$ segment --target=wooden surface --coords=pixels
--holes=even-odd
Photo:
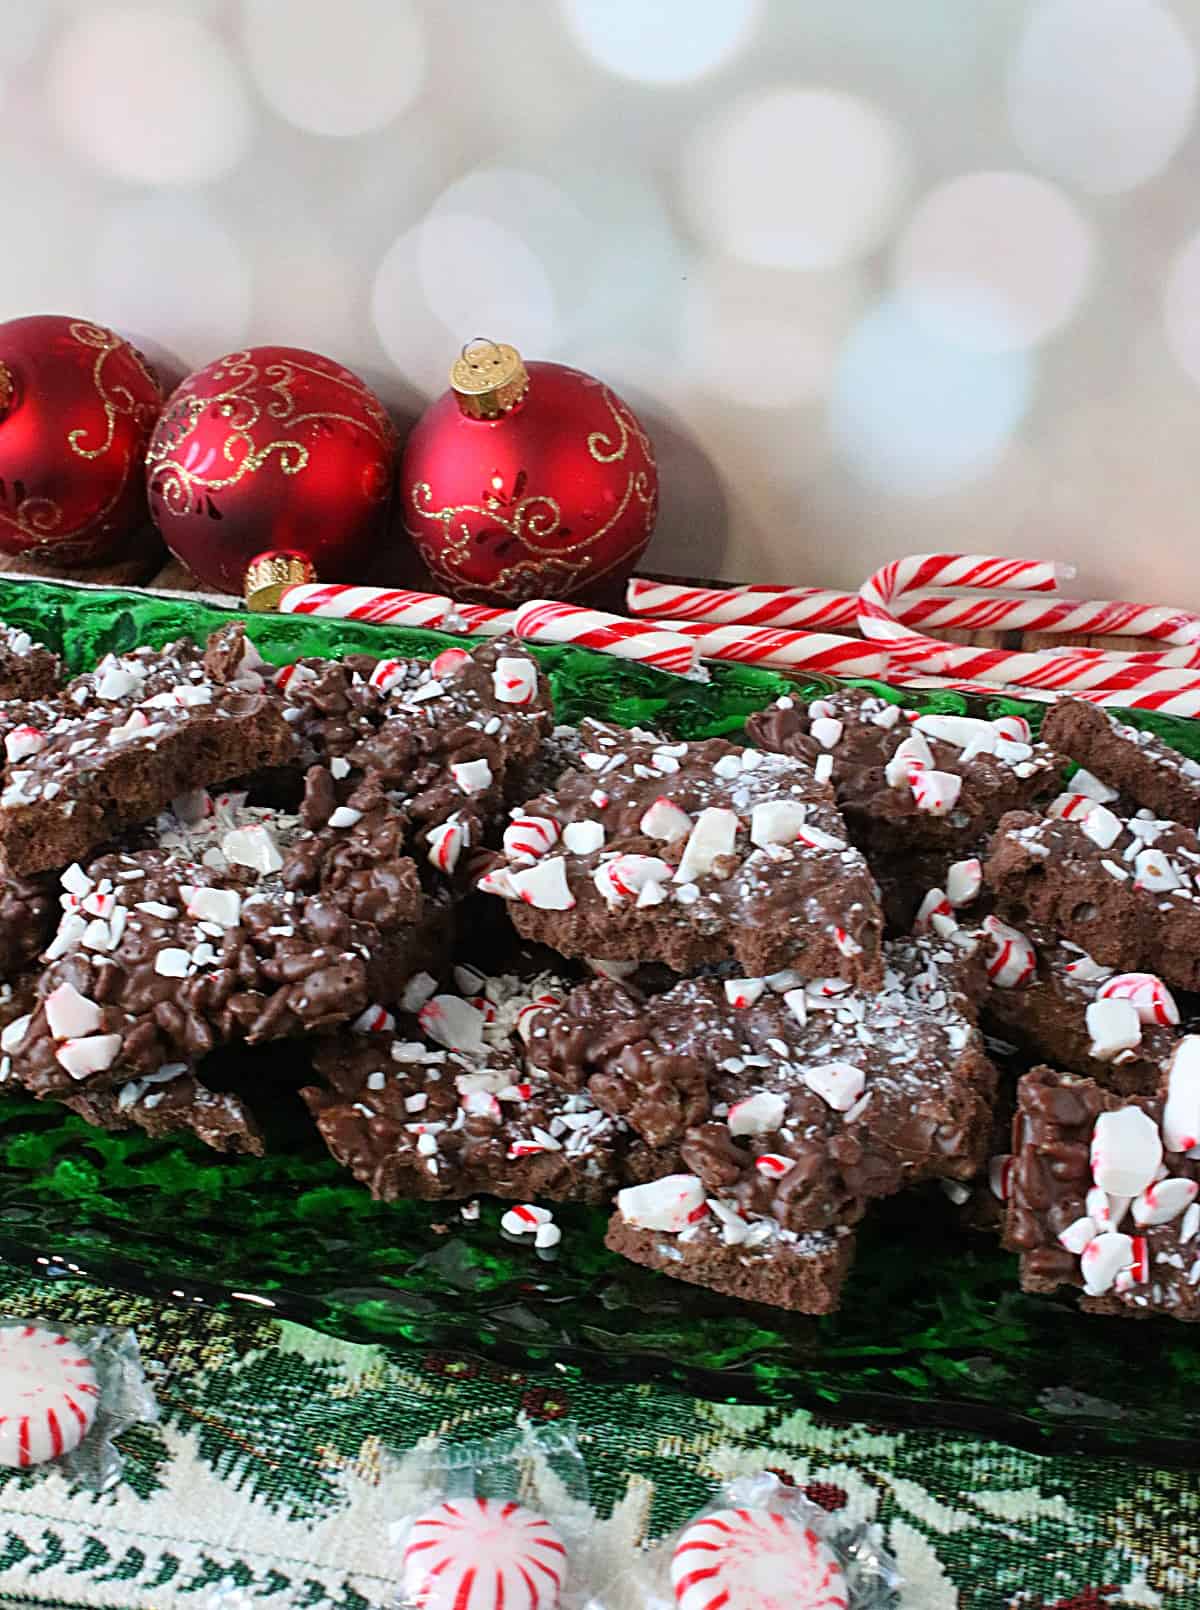
[[[151,534],[146,541],[147,555],[91,568],[68,571],[35,559],[10,557],[0,554],[0,573],[17,573],[61,581],[74,580],[109,586],[147,586],[170,591],[210,591],[184,566],[165,551]],[[1082,646],[1125,651],[1160,646],[1149,640],[1115,636],[987,631],[975,633],[947,630],[937,634],[942,641],[1014,650]],[[426,576],[415,574],[410,564],[405,566],[406,575],[387,578],[362,578],[384,584],[435,590],[435,584]],[[652,579],[694,585],[719,587],[736,583],[649,571],[644,573]],[[824,585],[823,578],[815,577],[797,584]],[[620,602],[609,600],[605,607],[620,609]],[[859,635],[843,627],[844,636]]]

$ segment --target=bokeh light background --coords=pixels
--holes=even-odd
[[[601,373],[644,412],[661,451],[664,507],[652,560],[658,568],[747,580],[851,583],[897,552],[945,547],[1074,558],[1085,591],[1200,604],[1200,0],[387,0],[0,0],[0,319],[37,311],[71,312],[116,325],[176,374],[253,340],[308,344],[361,370],[403,419],[441,389],[456,347],[480,333]]]

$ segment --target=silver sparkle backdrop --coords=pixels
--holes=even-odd
[[[1200,0],[358,0],[164,0],[136,7],[97,0],[0,0],[0,319],[39,310],[76,313],[118,326],[178,373],[253,340],[307,344],[359,368],[403,416],[440,390],[456,345],[480,332],[603,374],[645,413],[661,449],[665,506],[653,558],[659,567],[749,579],[853,584],[881,559],[919,548],[991,550],[1075,559],[1085,591],[1200,604],[1200,135],[1196,114]]]

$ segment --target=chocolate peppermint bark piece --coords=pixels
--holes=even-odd
[[[1078,946],[1100,964],[1122,971],[1153,973],[1171,987],[1189,991],[1200,986],[1200,842],[1194,829],[1143,813],[1123,818],[1089,796],[1063,793],[1051,803],[1044,817],[1017,812],[1003,819],[992,841],[984,873],[1002,916],[1021,927],[1057,935]]]
[[[760,748],[800,758],[832,783],[853,840],[863,848],[933,848],[966,853],[967,847],[992,830],[1004,812],[1027,808],[1058,788],[1062,762],[1045,743],[1033,743],[1023,718],[1008,716],[992,721],[959,715],[916,715],[862,690],[844,690],[808,702],[786,698],[747,721],[747,734]]]
[[[1084,769],[1082,777],[1077,773],[1066,786],[1073,792],[1088,792],[1102,803],[1112,804],[1120,795],[1153,812],[1157,817],[1200,828],[1200,764],[1175,750],[1156,735],[1121,722],[1100,707],[1082,700],[1063,699],[1052,704],[1041,727],[1044,740]]]
[[[1186,1037],[1175,1050],[1163,1099],[1121,1098],[1090,1080],[1039,1066],[1019,1082],[1005,1244],[1021,1255],[1021,1285],[1028,1292],[1051,1292],[1063,1286],[1082,1287],[1084,1310],[1137,1318],[1160,1314],[1194,1322],[1200,1319],[1200,1204],[1200,1161],[1193,1155],[1200,1132],[1200,1038]]]
[[[692,1174],[670,1175],[621,1192],[606,1237],[606,1247],[622,1257],[676,1279],[736,1298],[807,1314],[827,1314],[837,1309],[843,1285],[853,1259],[855,1237],[845,1226],[821,1232],[795,1233],[784,1228],[771,1216],[746,1215],[737,1203],[709,1196],[702,1181]]]
[[[610,731],[596,734],[596,749],[583,752],[581,768],[564,773],[556,788],[517,810],[504,834],[504,853],[478,886],[505,899],[517,931],[566,955],[664,963],[680,973],[730,959],[755,976],[790,966],[808,977],[836,976],[870,985],[879,982],[882,916],[873,879],[860,853],[851,846],[827,786],[800,762],[715,740],[672,744]]]
[[[96,1127],[116,1132],[137,1128],[156,1139],[172,1134],[190,1132],[211,1149],[221,1153],[263,1155],[265,1145],[258,1124],[244,1102],[234,1094],[210,1090],[179,1063],[177,1073],[169,1065],[154,1078],[131,1081],[117,1089],[86,1089],[64,1097],[61,1104]]]
[[[369,1013],[352,1029],[320,1042],[313,1064],[328,1086],[303,1091],[330,1153],[380,1200],[461,1198],[483,1193],[515,1200],[610,1201],[617,1182],[617,1154],[626,1139],[624,1127],[599,1109],[586,1093],[568,1093],[541,1073],[523,1066],[518,1027],[531,1009],[562,985],[550,975],[527,981],[505,976],[483,980],[481,994],[471,999],[452,993],[430,995],[413,1018]]]
[[[1155,1094],[1166,1066],[1184,1031],[1179,1002],[1161,979],[1149,973],[1124,973],[1100,964],[1071,942],[1051,939],[1036,946],[1036,970],[1020,987],[996,988],[989,995],[985,1012],[987,1022],[1034,1059],[1092,1078],[1104,1088],[1122,1094]]]
[[[201,662],[164,654],[142,656],[143,678],[113,666],[76,690],[88,693],[81,702],[68,693],[56,718],[40,729],[27,722],[5,735],[6,763],[0,795],[0,854],[13,873],[28,874],[76,862],[122,830],[151,819],[177,795],[261,768],[282,765],[293,759],[296,745],[273,697],[241,685],[210,680]],[[136,703],[128,700],[150,685],[157,688]]]
[[[58,655],[31,637],[29,633],[15,626],[0,623],[0,701],[43,699],[52,697],[61,685],[62,665]]]
[[[113,852],[63,873],[63,917],[35,982],[35,1008],[0,1034],[16,1080],[37,1096],[62,1096],[82,1088],[101,1090],[157,1074],[165,1065],[196,1062],[217,1046],[243,1039],[251,1043],[329,1028],[365,1010],[382,984],[403,987],[393,970],[415,965],[412,940],[429,916],[415,864],[403,852],[403,829],[390,805],[364,787],[357,802],[311,833],[295,818],[229,806],[228,827],[219,813],[163,836],[155,847]]]
[[[761,978],[685,980],[665,994],[641,1002],[609,980],[575,989],[563,1005],[532,1014],[528,1027],[529,1060],[570,1088],[583,1089],[654,1147],[677,1146],[685,1168],[702,1180],[710,1194],[797,1232],[853,1223],[870,1198],[889,1195],[926,1177],[969,1179],[985,1161],[995,1076],[975,1025],[974,996],[981,992],[975,957],[951,942],[919,938],[885,946],[885,979],[879,992],[856,991],[839,979],[804,982],[793,974]]]

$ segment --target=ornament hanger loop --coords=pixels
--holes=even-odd
[[[515,347],[484,337],[476,337],[464,344],[451,370],[451,386],[465,415],[477,419],[495,419],[503,416],[524,398],[530,379]]]

